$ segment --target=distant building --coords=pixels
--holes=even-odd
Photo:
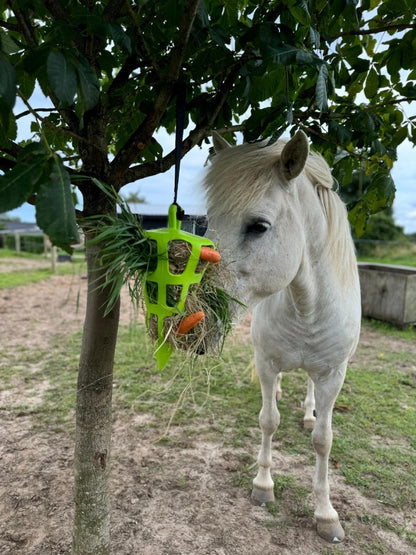
[[[32,234],[36,235],[39,234],[43,234],[42,230],[38,227],[36,223],[29,223],[7,220],[0,220],[0,226],[4,229],[0,229],[0,234],[12,234],[16,233],[25,234]]]
[[[162,228],[168,226],[168,206],[145,204],[147,203],[136,203],[138,204],[129,203],[130,210],[133,214],[137,214],[141,221],[144,229],[148,230]],[[208,221],[203,208],[199,206],[189,206],[185,211],[185,215],[181,227],[182,230],[202,236],[204,235],[207,229],[207,225]]]
[[[42,230],[38,227],[36,223],[28,223],[2,219],[0,222],[0,248],[3,248],[5,245],[5,241],[4,236],[9,235],[14,235],[15,237],[33,235],[43,235]],[[16,239],[16,251],[20,252],[20,239]]]

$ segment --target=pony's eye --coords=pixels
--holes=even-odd
[[[265,233],[270,227],[270,223],[265,221],[255,221],[254,223],[248,224],[245,230],[245,233],[248,234],[259,235]]]

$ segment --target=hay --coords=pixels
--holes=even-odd
[[[169,270],[173,275],[178,275],[184,272],[191,253],[192,245],[188,242],[184,240],[171,240],[168,245],[168,250]],[[196,268],[196,273],[200,273],[207,267],[208,263],[200,259]]]
[[[157,290],[158,284],[147,280],[147,276],[155,270],[158,258],[156,242],[147,236],[136,216],[131,213],[127,205],[117,195],[116,199],[122,211],[116,216],[109,216],[104,220],[91,218],[90,225],[95,228],[95,238],[89,241],[89,245],[100,244],[101,248],[100,256],[101,264],[106,272],[106,282],[97,287],[110,287],[110,294],[105,313],[109,313],[119,296],[123,286],[127,284],[131,298],[134,303],[143,305],[143,286],[149,297],[157,303]],[[195,271],[200,274],[205,270],[200,283],[191,286],[186,299],[184,311],[165,318],[163,324],[164,339],[174,348],[184,350],[191,354],[213,353],[218,354],[221,350],[225,337],[231,328],[231,316],[230,307],[234,300],[221,287],[230,281],[229,273],[221,262],[215,265],[203,260],[199,260]],[[173,240],[169,242],[167,255],[170,273],[178,275],[184,272],[193,246],[185,240]],[[178,326],[185,316],[201,311],[205,313],[205,318],[187,333],[182,335],[177,334]],[[167,305],[173,309],[178,305],[182,289],[182,285],[167,285]],[[148,320],[148,334],[153,341],[159,341],[157,315],[150,314]]]
[[[229,273],[225,266],[220,263],[215,265],[209,264],[199,284],[195,284],[191,286],[186,299],[184,312],[164,318],[163,327],[164,340],[174,348],[186,351],[191,355],[212,354],[218,355],[221,351],[225,337],[231,329],[232,321],[230,306],[234,301],[219,285],[226,283]],[[201,321],[186,334],[178,335],[177,330],[182,319],[186,316],[201,311],[206,315]],[[155,341],[158,339],[157,317],[152,314],[148,322],[148,330],[150,338]]]

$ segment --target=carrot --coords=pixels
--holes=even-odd
[[[196,312],[191,314],[183,319],[180,323],[177,330],[177,335],[181,335],[185,334],[198,324],[205,316],[204,312],[200,311],[201,312]]]
[[[221,257],[219,252],[210,247],[202,246],[200,252],[200,259],[209,262],[214,263],[214,264],[219,262]]]

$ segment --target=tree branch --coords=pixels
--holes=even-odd
[[[5,171],[11,169],[16,165],[16,160],[22,150],[21,146],[9,139],[6,146],[1,147],[0,152],[3,154],[8,155],[14,158],[15,160],[9,159],[11,158],[0,157],[0,170]]]
[[[207,109],[205,118],[189,135],[182,144],[182,157],[186,154],[205,137],[209,134],[223,107],[228,95],[235,85],[236,76],[240,70],[253,56],[251,53],[245,52],[230,69],[227,75],[211,101],[211,109]],[[123,174],[118,176],[116,182],[118,187],[139,179],[160,173],[166,172],[175,162],[175,151],[171,151],[167,156],[159,160],[135,166],[131,169],[127,168]],[[145,144],[143,144],[141,150],[145,149]]]
[[[5,172],[14,168],[16,164],[16,162],[8,158],[0,157],[0,171],[1,169],[4,173]],[[3,149],[1,150],[6,150],[4,149]]]
[[[110,0],[104,10],[103,14],[106,19],[111,20],[116,18],[120,15],[123,5],[125,5],[125,0]]]
[[[334,141],[332,137],[330,138],[324,134],[310,127],[303,123],[299,123],[298,126],[308,135],[313,135],[317,137],[323,141],[329,143],[334,144]],[[358,153],[353,150],[349,150],[345,145],[337,142],[335,142],[338,148],[346,152],[351,156],[361,161],[362,161],[363,157],[362,155]]]
[[[123,177],[123,181],[119,186],[154,175],[168,171],[175,163],[175,149],[161,159],[131,167],[126,172]],[[181,155],[184,156],[197,144],[204,138],[210,134],[211,130],[209,126],[205,126],[201,127],[198,127],[191,131],[187,138],[183,142]]]
[[[185,52],[188,43],[191,30],[196,16],[199,0],[188,0],[184,7],[175,46],[171,54],[168,72],[168,78],[176,81],[179,77],[180,70],[182,65]]]
[[[16,4],[16,0],[11,0],[10,4],[18,22],[18,26],[19,30],[25,39],[28,44],[36,44],[35,33],[33,28],[31,22],[27,16]]]
[[[158,126],[173,95],[174,89],[174,84],[169,83],[162,87],[156,100],[151,113],[147,115],[143,122],[139,126],[133,134],[129,138],[110,164],[111,180],[116,186],[123,184],[123,176],[131,164],[145,148]]]
[[[5,21],[0,21],[0,27],[2,27],[11,31],[15,31],[19,32],[20,30],[20,29],[19,25],[10,23]]]
[[[415,97],[401,97],[399,98],[393,99],[378,103],[374,104],[365,104],[365,109],[369,111],[376,109],[382,108],[388,106],[400,104],[406,102],[410,103],[415,101]]]
[[[141,52],[144,60],[148,65],[154,69],[160,81],[162,77],[158,64],[152,55],[147,45],[142,31],[140,26],[137,21],[135,14],[132,8],[129,0],[123,0],[128,13],[129,17],[133,24],[136,34]]]
[[[36,114],[39,112],[55,112],[59,111],[55,108],[37,108],[35,112],[34,109],[29,109],[16,115],[15,118],[16,120],[21,118],[30,114],[35,115],[36,112]]]
[[[55,19],[62,20],[68,23],[70,22],[70,17],[68,13],[62,5],[60,0],[42,0],[45,6]]]
[[[396,25],[390,24],[382,25],[378,27],[370,29],[358,29],[346,31],[341,32],[331,36],[330,41],[347,36],[368,35],[372,35],[384,32],[394,31],[398,32],[399,31],[407,30],[416,29],[416,24],[412,24],[397,24]]]
[[[111,97],[116,90],[122,89],[127,82],[131,74],[139,65],[136,54],[127,57],[124,63],[111,83],[108,90],[108,95]]]
[[[39,120],[45,125],[57,131],[65,134],[74,138],[79,141],[83,142],[87,142],[85,138],[78,134],[68,129],[57,127],[50,122],[46,119],[42,117],[38,114],[38,110],[33,109],[30,105],[28,101],[23,95],[19,88],[16,92],[28,109],[25,115],[28,113],[32,114],[35,118]],[[39,111],[43,110],[47,109],[39,109]],[[24,114],[20,114],[19,117],[20,117]],[[47,111],[52,111],[51,109]],[[61,110],[56,109],[57,111]]]
[[[168,171],[175,163],[176,156],[175,158],[176,151],[173,150],[163,158],[159,160],[135,166],[131,168],[126,172],[125,177],[126,181],[123,185],[151,176]],[[212,128],[207,125],[195,128],[182,143],[182,157],[186,155],[192,148],[198,144],[205,138],[213,134]],[[216,129],[217,133],[224,134],[230,132],[242,131],[245,127],[242,125],[238,125],[227,128]]]
[[[188,0],[184,8],[175,46],[170,56],[167,77],[160,84],[160,91],[154,104],[152,112],[148,114],[144,120],[130,137],[111,163],[111,177],[112,183],[117,187],[124,183],[124,175],[130,166],[146,146],[150,140],[158,126],[174,94],[190,33],[196,15],[198,0]]]
[[[187,138],[182,142],[181,157],[185,156],[189,151],[203,139],[211,133],[216,120],[222,109],[227,97],[234,85],[235,79],[235,75],[244,64],[242,58],[229,73],[216,94],[211,101],[212,109],[207,110],[207,115],[205,119],[191,131]],[[175,150],[172,150],[169,154],[159,160],[135,166],[127,170],[124,175],[122,180],[119,184],[120,187],[128,183],[147,177],[168,171],[175,164]]]

